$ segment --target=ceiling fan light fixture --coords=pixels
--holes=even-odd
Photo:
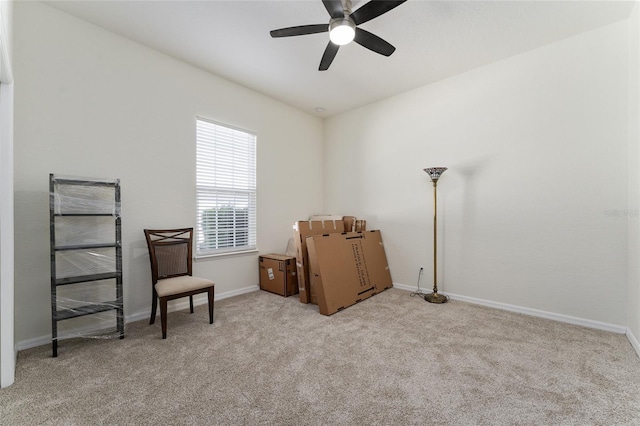
[[[352,13],[352,0],[321,0],[331,18],[328,24],[317,24],[288,27],[269,31],[272,38],[296,36],[329,32],[330,40],[327,44],[318,67],[318,71],[326,71],[333,61],[340,47],[354,41],[363,47],[381,55],[389,56],[395,51],[395,47],[379,37],[363,29],[358,26],[388,12],[407,1],[408,0],[370,0]]]
[[[354,39],[355,35],[355,31],[356,25],[349,17],[334,19],[330,22],[329,29],[329,34],[331,42],[337,45],[345,45],[349,43]]]

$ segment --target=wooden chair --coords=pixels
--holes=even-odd
[[[210,324],[214,323],[214,293],[215,283],[209,280],[192,276],[192,250],[193,228],[183,228],[181,229],[157,230],[144,229],[144,231],[149,251],[152,275],[153,297],[150,324],[154,324],[158,299],[160,300],[160,307],[162,331],[162,338],[166,340],[167,328],[167,301],[188,296],[190,300],[190,312],[193,313],[193,295],[207,292]]]

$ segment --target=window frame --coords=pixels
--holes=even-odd
[[[257,133],[244,129],[219,122],[196,115],[195,137],[196,147],[196,180],[195,185],[196,217],[194,259],[200,259],[257,252]],[[215,164],[203,167],[202,155],[215,155],[215,149],[230,150],[234,153],[223,157],[232,162],[235,155],[238,142],[245,143],[239,149],[241,155],[247,153],[246,163],[242,165],[243,170],[238,172],[234,166],[226,170],[226,178],[220,178],[222,185],[214,186],[217,181]],[[215,136],[209,141],[200,139],[201,126],[213,126],[206,130],[214,132],[220,130],[231,133],[238,132],[243,136],[239,138],[233,137],[215,140]],[[203,217],[205,210],[216,209],[214,223],[216,241],[207,241]],[[231,220],[234,224],[232,229],[221,228],[225,231],[231,231],[234,235],[221,242],[232,242],[232,246],[218,247],[221,225],[228,225],[230,219],[228,210],[221,219],[220,210],[232,207]],[[218,145],[203,153],[201,145],[209,142]],[[237,245],[238,239],[242,239],[242,232],[246,232],[247,245]],[[199,179],[203,173],[208,173],[205,180],[214,182],[203,182]],[[236,180],[247,183],[234,187],[229,187],[228,184],[235,185]],[[247,227],[238,227],[237,222],[246,220]],[[205,244],[213,244],[216,248],[205,248]],[[246,207],[246,219],[241,212]],[[230,206],[225,206],[223,202],[230,202]],[[240,236],[236,233],[241,230]]]

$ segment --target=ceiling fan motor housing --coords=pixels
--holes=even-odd
[[[329,26],[329,32],[330,38],[332,42],[338,45],[344,45],[350,43],[354,39],[356,26],[352,19],[348,15],[343,18],[339,18],[331,19]]]

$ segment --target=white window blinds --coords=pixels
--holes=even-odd
[[[256,249],[256,135],[241,130],[226,127],[197,117],[196,146],[197,241],[196,254],[200,256],[229,252]]]

